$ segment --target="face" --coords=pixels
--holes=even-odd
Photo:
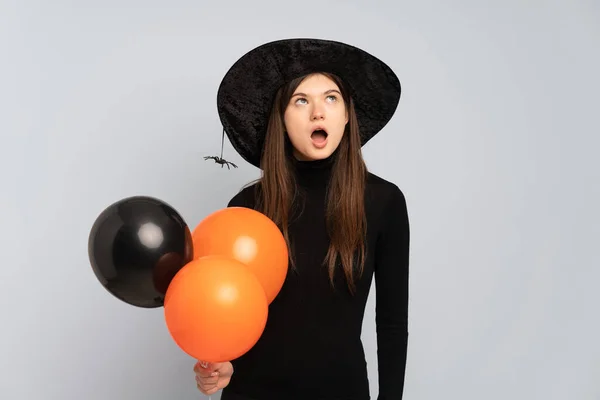
[[[337,148],[343,136],[345,127],[348,121],[348,117],[345,104],[339,88],[332,80],[321,74],[307,77],[297,88],[291,98],[285,111],[284,118],[287,133],[294,148],[294,154],[297,159],[306,161],[323,159],[329,157]]]

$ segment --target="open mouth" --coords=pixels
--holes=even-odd
[[[328,135],[326,131],[322,129],[318,129],[312,132],[311,138],[315,143],[320,144],[325,142],[327,138]]]

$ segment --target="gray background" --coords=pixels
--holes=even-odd
[[[0,10],[1,254],[0,399],[203,399],[195,387],[191,360],[170,340],[161,310],[136,309],[118,301],[99,285],[87,260],[87,234],[98,213],[111,202],[135,194],[154,195],[172,204],[192,226],[227,202],[243,184],[258,176],[258,171],[241,161],[227,142],[224,156],[241,165],[231,172],[201,158],[219,153],[221,129],[215,107],[217,85],[229,66],[250,48],[271,40],[301,36],[329,38],[353,43],[382,58],[397,72],[403,84],[402,102],[393,121],[363,150],[371,171],[397,183],[407,195],[412,225],[410,337],[405,399],[582,399],[600,399],[599,241],[599,134],[600,8],[597,1],[371,1],[145,1],[1,1]],[[365,317],[364,336],[373,394],[377,393],[373,302]]]

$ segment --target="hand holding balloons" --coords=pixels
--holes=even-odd
[[[217,363],[205,363],[198,361],[194,366],[194,370],[196,377],[196,385],[199,390],[210,398],[211,395],[224,388],[229,384],[234,371],[233,367],[231,362]]]

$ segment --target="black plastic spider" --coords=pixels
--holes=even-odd
[[[235,168],[239,168],[233,163],[228,161],[221,157],[215,156],[205,156],[204,159],[207,160],[211,159],[215,161],[215,163],[220,164],[222,168],[225,165],[227,165],[228,169],[230,169],[230,165],[234,167]]]

